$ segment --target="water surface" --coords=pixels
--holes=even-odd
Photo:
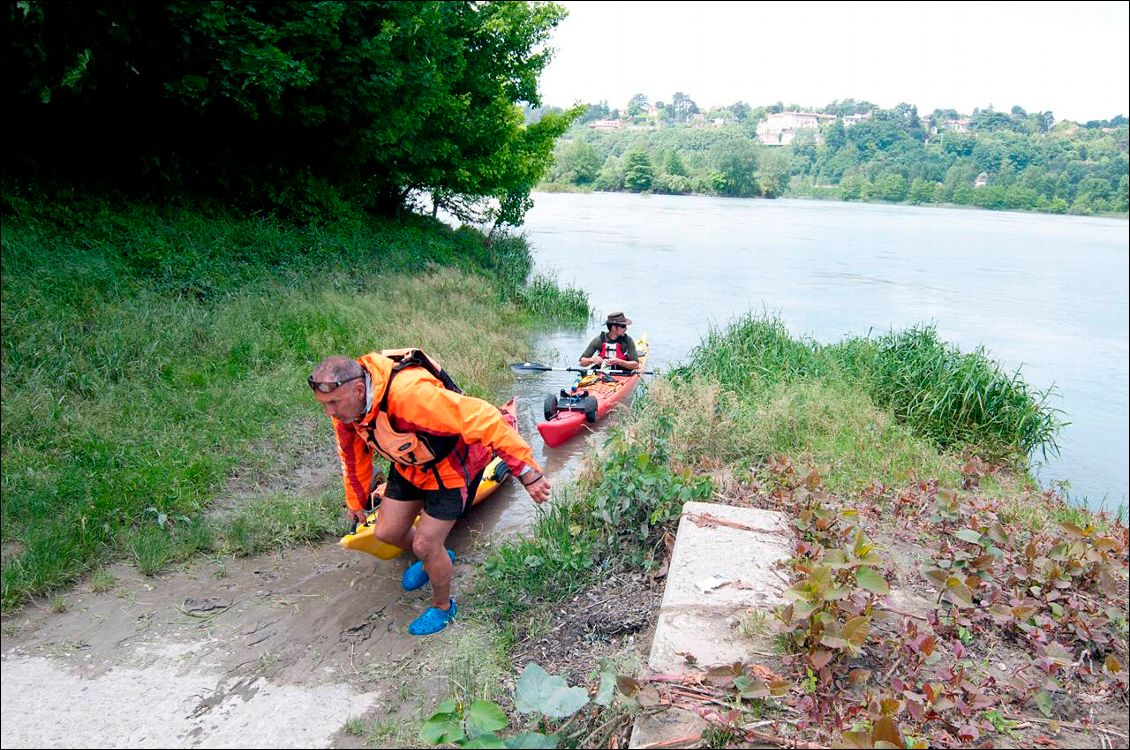
[[[1042,483],[1066,482],[1070,496],[1094,506],[1126,504],[1128,481],[1128,226],[1121,220],[953,209],[792,200],[757,200],[595,193],[591,194],[538,194],[524,226],[538,268],[586,290],[598,314],[627,310],[635,337],[647,331],[653,345],[651,363],[662,368],[685,360],[711,326],[723,326],[748,311],[776,313],[793,333],[825,343],[934,323],[940,336],[968,352],[980,345],[1010,373],[1019,367],[1026,382],[1039,389],[1057,388],[1052,403],[1069,423],[1060,436],[1061,455],[1036,466]],[[572,364],[598,327],[595,323],[584,332],[555,332],[537,342],[552,364]],[[535,419],[545,385],[519,383],[529,420]],[[525,422],[522,434],[537,437],[531,421]],[[548,386],[554,374],[541,376]]]

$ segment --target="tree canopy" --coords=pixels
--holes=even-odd
[[[551,162],[554,143],[578,112],[550,113],[528,126],[519,103],[540,104],[536,81],[551,57],[545,43],[566,12],[554,3],[329,1],[294,3],[244,3],[190,0],[144,3],[122,0],[100,2],[10,0],[5,18],[5,172],[20,179],[76,180],[151,191],[195,189],[255,206],[299,208],[346,200],[388,213],[398,209],[413,189],[473,201],[496,198],[500,220],[519,220],[530,189]]]

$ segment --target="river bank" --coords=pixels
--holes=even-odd
[[[625,745],[633,715],[678,702],[700,712],[710,731],[687,742],[726,747],[751,742],[865,745],[879,740],[915,746],[1125,744],[1128,536],[1123,521],[1067,505],[1035,487],[993,417],[983,424],[952,399],[940,419],[905,409],[894,373],[932,371],[929,361],[957,364],[940,372],[987,375],[977,388],[1000,395],[998,374],[978,357],[948,353],[924,331],[894,337],[884,350],[874,340],[824,347],[790,337],[780,321],[749,318],[716,334],[595,437],[575,482],[555,483],[554,500],[525,536],[500,541],[457,536],[460,620],[436,639],[409,639],[403,629],[425,593],[404,594],[397,583],[407,559],[382,563],[338,551],[340,489],[331,448],[296,388],[293,413],[266,411],[288,430],[286,443],[208,432],[211,440],[275,459],[226,476],[220,495],[249,512],[230,516],[210,545],[150,559],[138,543],[97,548],[103,555],[74,589],[58,584],[4,612],[4,685],[70,686],[20,703],[20,691],[5,691],[5,745],[297,744],[327,746],[428,746],[420,730],[453,697],[457,706],[494,704],[505,711],[507,737],[522,730],[558,733],[560,747]],[[751,642],[746,666],[703,672],[674,691],[642,672],[676,521],[687,499],[781,510],[794,523],[793,558],[781,573],[793,586],[788,609],[746,612],[738,626]],[[416,300],[445,298],[450,328],[501,303],[498,326],[518,325],[531,314],[470,274],[424,265],[420,273],[381,278],[338,267],[328,288],[268,286],[271,311],[284,310],[307,346],[370,346],[375,320],[435,342],[439,333],[403,313]],[[15,255],[5,226],[5,452],[19,447],[10,434],[14,405],[12,371],[29,394],[50,384],[14,367],[33,347],[7,338],[19,306],[9,305],[13,279],[40,277],[36,290],[57,289],[86,266],[63,257],[27,276],[9,275],[32,255]],[[586,704],[569,717],[541,718],[520,711],[514,697],[523,669],[533,663],[585,690]],[[222,360],[200,370],[243,395],[301,380],[304,356],[291,351],[265,382],[257,381],[269,358],[248,369],[225,338]],[[124,317],[94,303],[142,285],[103,275],[101,285],[84,283],[87,317],[39,316],[63,332],[90,330],[106,341],[105,321]],[[234,291],[201,308],[192,339],[206,351],[200,320],[229,316],[253,339],[274,316]],[[461,368],[482,361],[480,389],[513,357],[502,330],[488,334],[500,347],[483,353],[481,327],[463,348],[447,341]],[[52,733],[52,699],[84,691],[92,710],[83,735]],[[8,521],[24,477],[5,453],[5,581],[25,548]],[[165,510],[165,523],[133,521],[136,537],[182,544],[195,524]],[[161,709],[184,720],[138,721],[150,684],[175,668],[179,679]],[[1038,445],[1048,434],[1022,431],[1043,408],[1014,382],[1016,445]],[[207,414],[207,378],[176,379],[176,369],[157,380],[190,385],[198,413]],[[333,709],[287,714],[294,722],[263,722],[279,712],[274,700]],[[90,349],[127,354],[128,372],[148,372],[143,348]],[[105,374],[79,396],[136,386]],[[48,458],[92,461],[100,456],[56,446]],[[109,482],[113,462],[78,474]],[[105,419],[122,400],[86,408]],[[917,342],[928,357],[903,357],[904,345]],[[79,438],[97,436],[97,423],[80,423]],[[61,410],[61,425],[75,425],[76,412]],[[268,341],[292,340],[268,327]],[[110,372],[104,362],[88,378]],[[352,323],[358,303],[367,314]]]
[[[894,416],[902,410],[878,405],[862,383],[787,336],[779,322],[751,319],[735,325],[699,347],[685,368],[652,385],[646,398],[611,432],[568,496],[535,528],[533,538],[509,544],[484,562],[479,592],[515,656],[549,663],[575,681],[585,669],[553,655],[576,652],[559,638],[585,620],[584,605],[610,581],[638,576],[661,582],[682,501],[696,499],[783,512],[793,526],[792,557],[779,573],[790,583],[785,608],[744,613],[738,626],[749,642],[749,658],[734,665],[686,664],[687,676],[675,682],[638,671],[621,674],[619,698],[608,709],[591,705],[559,727],[565,746],[581,746],[600,727],[625,727],[624,715],[676,705],[699,713],[708,728],[683,746],[871,746],[880,741],[899,746],[1127,746],[1127,531],[1124,520],[1081,508],[1035,486],[1018,463],[983,458],[976,439],[945,449],[930,432]],[[631,665],[646,657],[646,649],[624,642],[592,663],[583,679],[595,701],[605,664]],[[663,587],[651,587],[643,602],[627,595],[617,619],[647,634]],[[599,620],[581,628],[589,640],[603,640]],[[510,707],[506,690],[491,689],[492,698]]]

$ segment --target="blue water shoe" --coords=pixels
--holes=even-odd
[[[402,588],[407,591],[412,591],[420,588],[429,582],[429,575],[424,569],[422,560],[417,560],[406,569],[402,577]],[[455,563],[455,554],[453,550],[447,548],[447,552],[452,562]]]
[[[408,632],[413,635],[419,636],[435,634],[444,629],[449,623],[455,619],[457,612],[457,608],[454,598],[450,598],[449,610],[442,610],[435,607],[430,607],[409,625]]]

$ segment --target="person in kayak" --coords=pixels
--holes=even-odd
[[[609,366],[623,370],[636,370],[639,366],[635,343],[631,337],[627,335],[627,327],[633,323],[623,312],[613,312],[607,316],[605,323],[607,330],[603,331],[590,342],[579,359],[579,364],[583,366]]]
[[[492,452],[500,456],[536,503],[543,503],[550,495],[551,486],[533,457],[533,450],[504,419],[500,411],[486,401],[464,395],[433,359],[417,349],[374,352],[355,359],[332,355],[317,365],[307,381],[333,425],[344,481],[347,515],[361,522],[366,518],[374,474],[374,453],[390,461],[386,490],[374,532],[379,540],[414,552],[418,558],[403,574],[402,587],[410,592],[432,582],[432,606],[408,626],[412,635],[429,635],[440,631],[456,616],[457,608],[450,591],[454,551],[445,548],[445,540],[454,524],[469,508]]]

